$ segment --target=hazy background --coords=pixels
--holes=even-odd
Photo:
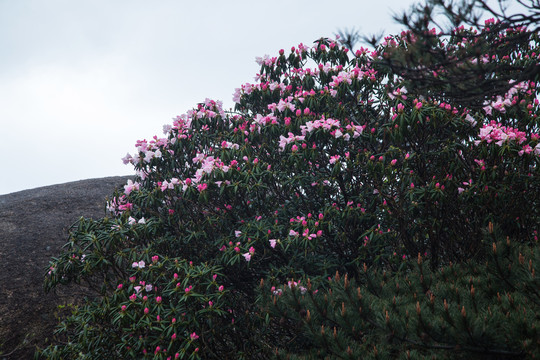
[[[133,168],[120,160],[128,152],[133,153],[136,140],[163,135],[161,127],[206,98],[222,100],[227,109],[233,106],[232,97],[235,88],[252,81],[259,68],[254,57],[266,54],[275,56],[281,48],[287,51],[301,42],[308,45],[321,36],[333,37],[338,29],[355,28],[366,34],[377,33],[384,30],[385,34],[396,33],[402,28],[391,19],[392,12],[400,13],[416,1],[409,0],[288,1],[269,1],[75,0],[0,0],[0,195],[30,188],[90,178],[134,174]]]

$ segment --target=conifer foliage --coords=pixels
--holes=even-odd
[[[537,358],[540,354],[539,329],[540,280],[536,272],[540,263],[538,244],[524,247],[505,241],[495,241],[496,237],[491,234],[485,240],[492,239],[492,251],[486,262],[469,261],[456,265],[450,264],[433,272],[420,255],[413,261],[408,261],[403,272],[394,273],[365,266],[362,275],[355,280],[337,273],[326,282],[323,290],[308,280],[306,287],[298,286],[285,286],[278,291],[264,288],[270,311],[299,332],[302,345],[276,350],[277,358],[298,358],[383,359],[390,358],[411,359],[426,358],[449,359],[510,359]]]
[[[165,136],[136,142],[137,152],[123,159],[136,169],[137,177],[112,195],[102,220],[83,219],[73,228],[63,253],[50,262],[45,285],[48,290],[69,283],[85,284],[94,291],[60,323],[57,334],[61,342],[40,351],[45,358],[264,359],[273,356],[307,358],[470,357],[538,356],[538,238],[540,186],[540,148],[538,87],[534,79],[510,82],[507,91],[487,98],[481,108],[469,108],[449,98],[407,90],[403,76],[382,61],[397,49],[410,46],[411,37],[406,33],[390,37],[375,50],[359,49],[354,54],[334,40],[322,38],[309,47],[302,44],[289,50],[257,59],[261,67],[256,83],[243,84],[234,94],[235,110],[225,111],[219,102],[208,99],[164,127]],[[539,60],[538,35],[532,33],[530,42],[513,50],[505,48],[505,61],[516,64]],[[473,46],[461,33],[483,30],[461,29],[450,37],[435,38],[434,46],[455,51]],[[511,40],[527,28],[502,28],[498,38]],[[494,70],[492,77],[507,76]]]

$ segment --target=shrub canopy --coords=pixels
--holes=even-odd
[[[489,226],[502,238],[509,237],[524,245],[537,239],[540,191],[540,149],[538,87],[533,79],[509,84],[510,91],[486,100],[483,108],[471,109],[454,103],[437,89],[433,97],[408,91],[401,76],[382,59],[414,45],[415,38],[406,33],[389,37],[374,52],[362,48],[353,54],[334,40],[322,38],[311,47],[301,45],[257,60],[261,66],[256,83],[244,84],[234,92],[235,110],[225,111],[219,101],[206,100],[164,127],[165,137],[137,141],[137,152],[123,159],[135,167],[137,178],[115,193],[107,205],[108,215],[100,220],[82,219],[73,230],[63,253],[51,262],[46,282],[47,289],[70,282],[84,282],[98,290],[99,296],[90,298],[62,323],[60,334],[70,339],[66,345],[46,348],[43,354],[51,358],[73,357],[86,358],[267,358],[275,349],[311,343],[296,333],[286,316],[268,310],[273,300],[290,287],[305,291],[308,277],[323,293],[337,270],[361,284],[367,269],[376,268],[393,273],[411,272],[406,261],[420,257],[428,261],[432,270],[465,260],[484,261],[490,256],[491,242],[486,245],[485,229]],[[473,67],[500,61],[519,66],[539,61],[537,34],[533,41],[510,48],[495,42],[493,52],[502,56],[465,60],[462,66]],[[470,49],[484,33],[462,28],[449,37],[435,37],[430,46],[459,56],[461,49]],[[498,36],[509,41],[526,28],[501,30]]]

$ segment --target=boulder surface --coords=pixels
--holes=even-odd
[[[60,253],[62,247],[67,241],[69,228],[81,217],[98,219],[105,215],[106,199],[111,196],[115,188],[125,185],[132,175],[85,180],[27,190],[0,196],[0,360],[15,359],[33,359],[36,347],[43,347],[52,342],[54,329],[60,309],[59,305],[76,303],[79,289],[73,287],[48,293],[43,291],[43,282],[49,260]]]

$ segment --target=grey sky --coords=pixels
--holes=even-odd
[[[401,28],[391,19],[392,10],[399,13],[415,1],[410,0],[374,1],[355,0],[345,1],[238,1],[46,0],[0,0],[0,150],[3,155],[0,194],[46,185],[96,177],[133,174],[133,168],[122,164],[121,158],[128,152],[133,153],[135,140],[163,135],[161,127],[206,98],[222,100],[227,108],[231,107],[233,90],[246,82],[252,82],[258,68],[254,58],[266,54],[274,55],[282,48],[287,50],[301,42],[308,45],[321,36],[333,36],[338,29],[354,27],[369,35],[384,30],[386,34],[395,33]]]

